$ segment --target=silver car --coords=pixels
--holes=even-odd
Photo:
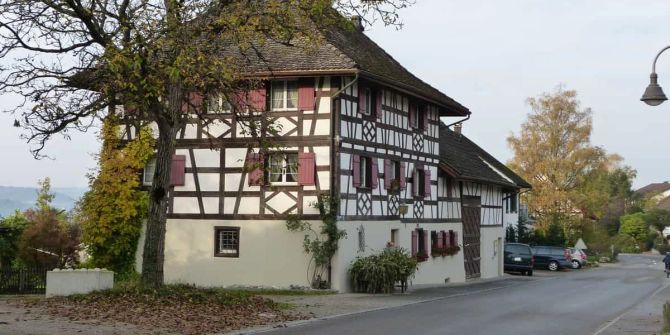
[[[587,260],[587,256],[585,252],[583,250],[574,248],[570,248],[571,255],[572,259],[571,261],[573,270],[574,269],[578,269],[588,264]]]

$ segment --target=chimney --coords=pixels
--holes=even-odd
[[[459,124],[454,125],[454,127],[453,131],[458,134],[461,134],[462,132],[462,123],[457,123]]]
[[[364,31],[363,21],[361,16],[355,15],[350,18],[350,19],[354,26],[357,31],[362,32]]]

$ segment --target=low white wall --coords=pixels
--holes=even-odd
[[[46,296],[65,296],[75,294],[83,294],[99,290],[112,289],[114,280],[114,272],[102,269],[81,269],[75,270],[69,269],[65,270],[55,269],[52,271],[48,271],[46,281]]]
[[[340,241],[338,252],[332,262],[332,288],[341,292],[351,292],[351,286],[348,275],[350,264],[359,256],[365,256],[381,252],[391,239],[391,229],[398,229],[398,246],[411,251],[411,232],[417,228],[422,228],[428,231],[453,230],[458,233],[459,239],[458,243],[462,248],[462,223],[405,224],[398,221],[345,221],[338,223],[339,228],[347,231],[347,238]],[[409,284],[444,284],[448,279],[448,282],[465,282],[465,276],[463,252],[459,251],[456,255],[443,257],[430,257],[426,261],[419,263],[418,271]],[[365,245],[364,251],[359,250],[358,233],[363,226]]]
[[[166,283],[187,283],[202,286],[222,286],[245,285],[287,287],[293,285],[310,286],[307,269],[310,258],[304,251],[303,246],[304,233],[287,231],[285,220],[196,220],[168,219],[166,233],[164,274]],[[240,227],[239,258],[214,256],[214,226]],[[321,221],[315,221],[314,226],[318,232]],[[138,251],[139,262],[142,254]]]
[[[504,237],[504,228],[499,226],[488,227],[486,226],[482,226],[480,239],[481,243],[480,248],[480,254],[481,258],[480,263],[481,278],[492,278],[502,276],[503,258],[501,255],[503,251]]]

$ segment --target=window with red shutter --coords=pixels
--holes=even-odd
[[[298,109],[302,111],[311,110],[315,110],[315,99],[314,78],[304,78],[299,81],[298,94]]]
[[[248,175],[248,186],[259,186],[263,184],[263,159],[261,154],[257,153],[248,153],[246,163],[246,168]]]
[[[376,99],[375,110],[375,115],[378,120],[381,120],[383,116],[383,111],[382,107],[383,103],[383,90],[379,89],[378,88],[375,92]]]
[[[412,230],[411,233],[411,254],[412,256],[416,256],[418,251],[418,234],[416,230]]]
[[[392,161],[388,159],[384,159],[384,188],[386,189],[390,189],[391,187],[391,182],[393,177],[392,174]]]
[[[432,190],[431,183],[431,170],[427,167],[424,171],[424,191],[423,196],[429,198],[431,195],[431,188]]]
[[[443,241],[444,236],[443,231],[439,231],[441,232],[436,232],[437,238],[437,248],[440,249],[444,247],[444,243],[443,245],[444,239]]]
[[[409,126],[412,128],[416,128],[417,107],[414,103],[410,103],[409,108],[409,116],[408,114],[409,120]]]
[[[371,164],[370,169],[370,186],[372,189],[376,189],[378,185],[379,178],[378,177],[378,159],[373,157],[369,159]]]
[[[427,106],[424,106],[423,111],[423,119],[422,130],[427,131],[428,131],[429,122],[429,112]]]
[[[361,183],[360,168],[360,156],[356,155],[352,155],[352,171],[353,187],[360,187]]]
[[[315,153],[305,152],[299,152],[298,155],[298,160],[299,164],[298,169],[298,178],[299,184],[307,186],[315,185],[315,179],[316,177],[315,172],[316,168],[315,163]]]
[[[399,179],[400,183],[400,188],[401,190],[405,190],[406,188],[406,175],[405,177],[406,171],[406,163],[404,162],[400,162],[400,175]]]
[[[249,97],[249,104],[252,112],[262,112],[266,110],[266,88],[258,88],[251,91]]]
[[[185,186],[185,177],[186,159],[186,155],[174,155],[172,159],[171,166],[170,180],[170,184],[174,186]]]
[[[200,93],[196,92],[190,92],[187,97],[187,102],[182,104],[182,113],[201,113],[204,99],[204,95]]]
[[[360,114],[368,116],[372,115],[374,107],[373,102],[372,90],[368,87],[363,86],[359,84],[359,99],[358,108]]]

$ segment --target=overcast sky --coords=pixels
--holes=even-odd
[[[670,0],[591,1],[585,0],[509,0],[505,1],[417,0],[417,4],[401,13],[405,26],[401,31],[375,26],[366,32],[402,64],[418,76],[469,108],[473,112],[471,120],[464,124],[464,133],[504,163],[512,156],[505,139],[513,132],[517,133],[529,110],[525,98],[552,90],[559,84],[578,91],[582,106],[592,108],[594,121],[593,143],[623,156],[626,163],[639,171],[635,186],[670,179],[670,101],[653,109],[638,101],[647,84],[652,61],[657,51],[670,43]],[[0,171],[0,185],[21,186],[34,186],[39,178],[50,176],[54,185],[61,187],[79,187],[87,185],[85,175],[95,164],[92,154],[97,152],[99,145],[95,134],[71,134],[71,141],[57,140],[49,144],[46,151],[54,160],[33,160],[29,152],[29,146],[19,139],[20,130],[12,127],[13,116],[0,114],[0,151],[4,156]],[[660,58],[657,70],[660,84],[670,91],[670,51]],[[13,103],[10,97],[0,96],[0,104]]]

